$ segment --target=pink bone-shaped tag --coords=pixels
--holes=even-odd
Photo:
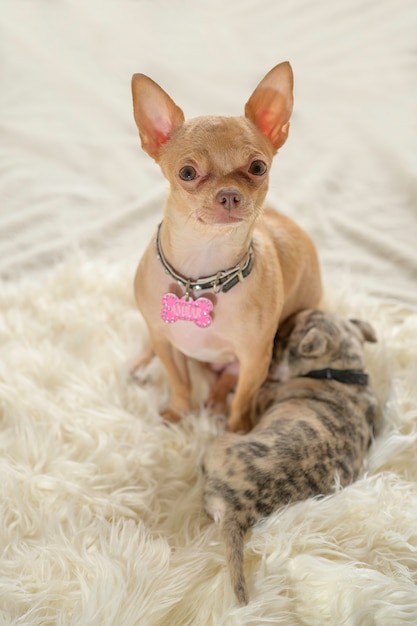
[[[208,299],[204,297],[200,297],[194,300],[185,296],[178,298],[175,294],[167,293],[162,296],[161,302],[162,306],[160,317],[166,323],[174,323],[179,320],[194,322],[198,327],[202,328],[210,326],[212,322],[212,318],[210,314],[213,309],[213,303]]]

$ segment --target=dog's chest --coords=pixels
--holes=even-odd
[[[194,359],[212,364],[226,364],[234,361],[236,359],[232,345],[228,343],[227,339],[223,338],[212,329],[200,329],[192,326],[188,323],[184,321],[179,321],[174,325],[170,325],[163,330],[164,334],[169,337],[170,342],[181,352]]]
[[[234,346],[233,317],[233,310],[238,310],[239,304],[235,294],[220,294],[216,296],[212,294],[206,294],[199,297],[191,299],[185,302],[181,300],[173,305],[177,312],[167,322],[164,318],[164,304],[162,303],[160,309],[160,319],[161,333],[165,334],[173,345],[186,355],[197,360],[212,363],[228,363],[236,359]],[[206,308],[208,302],[212,307],[205,317],[201,312]],[[203,298],[203,307],[200,306],[199,299]],[[165,297],[163,293],[161,300]]]
[[[247,292],[245,281],[249,281],[249,277],[226,293],[213,294],[212,290],[190,292],[190,298],[186,300],[184,287],[175,283],[172,278],[164,272],[157,260],[152,259],[151,264],[153,277],[152,286],[142,293],[142,297],[138,298],[141,309],[148,323],[159,336],[164,336],[179,350],[188,356],[197,360],[212,363],[226,364],[236,360],[235,347],[237,334],[244,334],[245,316],[241,313],[245,307],[245,299]]]

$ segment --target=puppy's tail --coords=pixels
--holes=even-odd
[[[222,524],[222,529],[226,550],[226,557],[232,584],[235,594],[240,604],[244,605],[248,604],[249,599],[243,569],[243,559],[244,537],[248,525],[241,521],[235,511],[227,511]]]

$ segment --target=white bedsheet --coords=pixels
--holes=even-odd
[[[295,74],[295,107],[289,140],[274,162],[268,202],[298,220],[312,235],[319,250],[327,287],[343,282],[371,296],[417,307],[417,87],[416,64],[417,5],[410,0],[348,1],[239,0],[203,2],[158,0],[80,1],[2,0],[0,23],[0,271],[7,279],[49,265],[80,245],[100,258],[130,257],[134,266],[162,211],[166,186],[156,165],[141,151],[132,115],[130,77],[137,70],[148,74],[164,87],[189,116],[211,113],[238,115],[255,85],[274,64],[289,59]]]

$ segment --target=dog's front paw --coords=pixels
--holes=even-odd
[[[180,421],[182,417],[182,414],[178,411],[170,407],[162,411],[161,415],[164,420],[171,423],[176,423]]]
[[[234,419],[231,415],[227,421],[226,426],[226,431],[231,432],[242,434],[246,434],[252,429],[252,425],[250,420],[248,416],[242,416],[238,419]]]

